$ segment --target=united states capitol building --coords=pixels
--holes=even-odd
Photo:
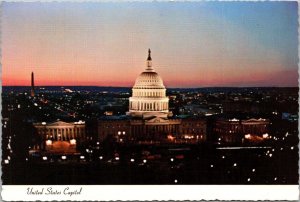
[[[255,119],[248,119],[236,121],[219,119],[215,120],[213,126],[213,131],[209,133],[207,117],[192,116],[188,118],[173,115],[169,108],[169,98],[166,94],[166,88],[162,79],[156,71],[152,64],[151,52],[149,48],[145,69],[136,79],[132,91],[132,95],[129,99],[128,113],[117,116],[105,116],[98,119],[91,124],[86,125],[85,121],[74,122],[70,123],[58,121],[48,123],[44,122],[33,124],[37,131],[41,140],[41,144],[34,147],[38,150],[41,149],[53,153],[61,151],[64,153],[67,151],[74,153],[74,149],[88,141],[92,141],[100,143],[108,139],[112,139],[120,143],[141,144],[157,144],[161,143],[174,144],[188,143],[193,144],[209,141],[213,139],[227,143],[232,143],[241,142],[245,139],[251,139],[251,133],[255,137],[262,137],[268,133],[269,120]]]
[[[155,70],[152,64],[151,52],[149,48],[145,70],[138,76],[132,89],[132,97],[129,98],[129,110],[126,114],[126,116],[101,119],[98,122],[98,136],[100,140],[104,140],[106,137],[111,136],[115,137],[120,142],[126,142],[124,141],[135,142],[151,143],[156,142],[172,142],[176,143],[185,142],[198,142],[206,140],[206,121],[203,119],[182,119],[174,118],[171,111],[169,111],[169,99],[166,95],[166,88],[161,77],[159,75]]]

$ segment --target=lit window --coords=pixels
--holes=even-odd
[[[50,140],[46,140],[46,145],[48,146],[52,145],[52,141]]]
[[[71,145],[76,145],[76,139],[71,139],[70,142]]]

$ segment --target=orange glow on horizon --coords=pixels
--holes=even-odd
[[[237,4],[232,3],[228,7],[222,4],[191,3],[175,4],[169,8],[163,3],[131,5],[126,3],[109,3],[105,4],[91,3],[78,4],[77,3],[50,3],[46,4],[34,3],[30,4],[18,3],[4,5],[1,25],[2,71],[2,86],[30,86],[30,73],[35,72],[35,86],[122,86],[131,87],[140,73],[145,69],[148,47],[152,50],[153,67],[162,78],[166,87],[179,87],[266,86],[298,86],[298,47],[296,42],[298,35],[297,6],[288,7],[283,3],[276,6],[278,12],[271,13],[263,3],[254,5],[265,11],[263,16],[257,14],[252,7],[243,7],[234,9]],[[232,17],[231,12],[240,17]],[[227,12],[219,12],[226,8]],[[277,33],[273,30],[283,30]]]

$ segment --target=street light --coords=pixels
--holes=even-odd
[[[50,140],[46,140],[46,145],[48,146],[52,145],[52,140],[48,139]]]
[[[269,134],[268,136],[268,133],[264,133],[266,134],[263,134],[263,137],[264,139],[268,138]]]
[[[71,139],[70,142],[71,145],[76,145],[76,139]]]

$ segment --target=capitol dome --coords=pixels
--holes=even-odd
[[[144,71],[146,72],[142,72],[137,78],[134,85],[134,88],[165,88],[165,87],[161,78],[156,72]]]
[[[169,107],[169,99],[166,95],[166,89],[160,76],[155,71],[152,66],[151,52],[149,48],[147,62],[147,66],[144,72],[143,72],[138,76],[132,89],[132,97],[129,98],[129,110],[128,115],[135,117],[141,117],[145,118],[150,117],[166,117],[170,114],[168,109]]]

